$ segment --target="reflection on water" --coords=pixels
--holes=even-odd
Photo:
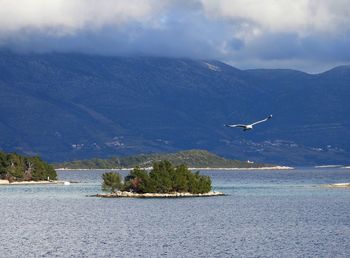
[[[136,256],[147,257],[167,256],[172,257],[292,257],[329,256],[348,257],[350,244],[350,189],[338,189],[320,188],[318,185],[341,182],[350,182],[350,169],[300,169],[289,171],[205,171],[201,173],[211,175],[215,189],[229,194],[223,197],[178,199],[100,199],[85,196],[100,192],[102,171],[59,171],[59,179],[80,182],[68,185],[0,186],[0,229],[0,257],[132,257]]]

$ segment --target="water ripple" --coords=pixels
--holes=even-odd
[[[0,228],[0,257],[235,257],[348,257],[350,244],[350,192],[346,189],[327,189],[309,186],[338,181],[350,181],[350,171],[343,171],[336,175],[333,170],[328,172],[312,170],[311,171],[277,172],[203,172],[211,175],[216,189],[229,192],[229,196],[212,198],[167,199],[105,199],[89,198],[84,196],[100,191],[100,172],[60,172],[60,178],[78,180],[85,183],[73,184],[69,186],[8,186],[0,187],[0,209],[1,213]]]

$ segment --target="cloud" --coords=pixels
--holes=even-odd
[[[2,35],[29,30],[36,30],[58,36],[70,35],[80,30],[96,30],[106,25],[113,25],[117,26],[130,21],[137,21],[142,22],[158,12],[163,6],[160,1],[146,0],[132,0],[124,1],[102,0],[8,0],[2,0],[0,3],[0,31]]]
[[[101,54],[121,54],[164,55],[178,57],[214,58],[219,56],[220,49],[227,36],[226,31],[228,25],[221,21],[209,21],[203,14],[200,1],[178,1],[140,0],[118,1],[104,0],[94,1],[54,0],[53,6],[42,5],[42,1],[31,1],[36,3],[26,12],[21,7],[16,19],[10,27],[4,25],[8,23],[7,17],[2,17],[0,21],[0,42],[5,46],[24,51],[37,51],[42,52],[55,50],[91,52]],[[9,5],[1,9],[3,13],[9,12],[15,8],[11,1],[6,1]],[[26,6],[29,1],[22,1],[22,6]],[[230,40],[235,38],[229,35]]]
[[[311,71],[321,67],[350,62],[350,7],[347,0],[278,0],[167,0],[14,0],[0,0],[0,46],[17,50],[42,52],[51,51],[76,51],[109,55],[127,55],[134,54],[215,59],[219,59],[244,68],[261,66],[268,67],[286,65]]]
[[[349,20],[350,6],[346,0],[336,0],[332,1],[326,0],[278,0],[266,0],[262,1],[254,0],[202,0],[204,9],[207,15],[216,18],[225,18],[234,21],[238,20],[242,23],[246,23],[262,31],[275,32],[294,32],[303,35],[315,32],[331,32],[331,33],[350,28]]]

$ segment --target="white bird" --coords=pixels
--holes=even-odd
[[[268,117],[262,120],[255,122],[251,124],[241,124],[229,125],[225,124],[224,126],[232,128],[243,128],[243,131],[245,131],[253,129],[253,126],[260,123],[264,122],[272,118],[272,115],[269,115]]]

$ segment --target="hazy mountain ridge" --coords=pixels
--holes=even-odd
[[[143,57],[108,57],[73,54],[14,54],[10,52],[0,52],[0,107],[2,114],[0,118],[0,149],[29,154],[39,154],[49,161],[58,161],[154,152],[169,152],[186,149],[206,149],[231,158],[273,163],[301,164],[344,163],[349,160],[350,140],[348,136],[350,107],[350,70],[341,67],[316,75],[285,69],[270,70],[262,69],[242,71],[217,61]],[[267,124],[260,125],[258,129],[247,133],[222,127],[224,123],[241,123],[263,118],[271,112],[275,117]]]

